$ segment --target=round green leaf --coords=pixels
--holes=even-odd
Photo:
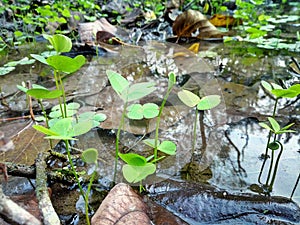
[[[98,150],[94,148],[89,148],[87,149],[82,152],[82,156],[81,156],[83,161],[89,164],[92,164],[97,162],[98,154]]]
[[[280,147],[278,143],[276,142],[272,142],[268,145],[268,149],[269,148],[274,151],[275,150],[279,149]]]
[[[221,97],[218,95],[208,95],[210,96],[206,96],[200,99],[200,101],[197,105],[197,109],[200,110],[208,110],[213,108],[220,104],[221,100]]]
[[[139,166],[127,165],[129,164],[124,165],[122,169],[123,175],[126,180],[131,183],[135,183],[143,180],[149,175],[153,174],[156,170],[156,166],[155,165],[151,163],[147,163],[147,164],[143,166]]]
[[[171,141],[164,141],[158,146],[158,150],[160,150],[160,151],[165,153],[169,155],[175,155],[176,153],[176,144]]]
[[[138,120],[144,119],[143,118],[143,108],[141,104],[134,104],[130,105],[127,109],[128,110],[127,117],[131,119]]]
[[[62,72],[68,73],[72,73],[76,71],[82,67],[85,63],[85,57],[81,55],[76,56],[75,58],[71,58],[67,56],[59,55],[53,55],[55,56],[51,56],[46,59],[47,63],[55,69]]]
[[[102,113],[99,113],[95,115],[93,119],[98,122],[102,122],[106,120],[107,116],[106,115]]]
[[[197,105],[200,101],[200,98],[196,95],[193,93],[187,90],[183,90],[179,92],[177,93],[179,94],[177,94],[180,100],[189,107],[193,107]]]
[[[71,109],[76,110],[80,108],[80,104],[76,102],[72,102],[67,104],[67,109]]]
[[[143,115],[146,119],[150,119],[158,116],[159,112],[159,106],[153,103],[147,103],[143,105]]]

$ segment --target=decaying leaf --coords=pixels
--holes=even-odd
[[[147,225],[152,223],[147,215],[148,209],[138,194],[135,193],[132,188],[128,185],[123,183],[119,183],[111,190],[98,209],[95,214],[92,218],[92,225],[131,225],[136,224]]]
[[[215,14],[211,19],[210,17],[209,22],[213,24],[214,26],[219,27],[229,27],[236,26],[242,24],[242,20],[234,18],[233,16],[222,15],[220,14]]]
[[[224,32],[219,31],[214,25],[210,23],[206,17],[201,13],[199,11],[193,10],[187,10],[177,17],[173,25],[173,33],[179,37],[177,38],[184,37],[190,37],[197,36],[197,38],[220,38],[228,34]]]
[[[17,130],[12,138],[11,138],[14,143],[15,147],[14,149],[6,152],[1,153],[0,156],[1,161],[9,162],[13,162],[23,164],[32,165],[35,161],[37,154],[40,152],[48,150],[50,147],[48,140],[43,139],[45,135],[35,130],[30,126],[26,129],[26,124],[23,123],[23,129],[19,129],[19,134]],[[6,130],[7,129],[14,129],[12,128],[17,125],[13,123],[9,124],[4,127],[0,127]]]
[[[99,18],[101,19],[94,21],[96,22],[80,23],[79,26],[79,34],[82,42],[86,43],[90,43],[95,41],[95,38],[98,31],[104,31],[111,34],[114,37],[117,31],[117,28],[109,23],[105,18]]]

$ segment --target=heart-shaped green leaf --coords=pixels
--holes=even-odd
[[[169,155],[175,155],[176,153],[176,144],[174,142],[170,141],[164,141],[158,146],[158,150],[160,150],[160,151],[165,153]]]
[[[127,112],[127,116],[128,118],[136,120],[140,120],[143,119],[143,108],[141,104],[133,104],[131,105],[127,108],[128,114]]]
[[[76,56],[75,58],[71,58],[67,56],[59,55],[53,55],[55,56],[51,56],[46,59],[46,62],[56,70],[67,73],[72,73],[76,71],[82,67],[85,63],[85,57],[81,55]]]
[[[139,166],[127,165],[129,164],[124,165],[122,169],[123,175],[126,180],[131,183],[134,183],[139,182],[143,180],[149,175],[153,174],[156,170],[156,166],[155,165],[151,163],[147,163],[147,164],[143,166]]]
[[[159,112],[159,106],[153,103],[147,103],[143,105],[143,114],[146,119],[150,119],[158,116]]]
[[[98,154],[98,150],[94,148],[87,148],[89,149],[85,149],[82,153],[81,157],[83,161],[89,164],[92,164],[97,162]]]

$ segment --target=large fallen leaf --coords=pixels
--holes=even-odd
[[[0,154],[0,161],[11,162],[22,164],[32,165],[35,161],[37,154],[40,152],[48,150],[50,148],[49,141],[44,139],[45,135],[35,130],[30,126],[27,129],[26,125],[28,124],[24,123],[11,123],[1,127],[1,130],[8,134],[7,130],[15,130],[15,133],[11,135],[5,135],[11,138],[15,146],[15,149]],[[17,129],[14,127],[20,127]]]
[[[123,183],[119,183],[111,190],[100,206],[97,210],[91,221],[92,225],[135,225],[133,224],[145,225],[152,224],[150,220],[147,215],[148,208],[147,207],[142,200],[139,195],[134,192],[132,188],[128,185]]]
[[[179,37],[177,38],[184,37],[192,37],[194,32],[195,34],[200,33],[196,36],[199,38],[220,38],[227,34],[224,32],[220,32],[214,25],[210,23],[206,17],[201,13],[199,11],[193,10],[187,10],[178,16],[174,22],[173,27],[173,33]]]

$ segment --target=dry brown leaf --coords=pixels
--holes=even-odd
[[[187,10],[177,17],[173,25],[173,33],[179,37],[177,38],[184,37],[192,37],[192,33],[196,33],[199,32],[198,36],[197,34],[196,34],[198,38],[217,38],[222,37],[227,34],[219,31],[214,25],[210,23],[206,17],[201,13],[199,11],[193,10]]]
[[[12,138],[11,138],[14,143],[15,147],[14,149],[0,154],[0,160],[3,161],[8,162],[12,162],[20,164],[32,165],[35,161],[37,154],[40,152],[48,150],[50,147],[48,140],[44,139],[45,135],[31,127],[32,126],[28,126],[28,127],[23,129],[22,131]],[[14,124],[9,124],[4,128],[6,129],[10,129],[9,125],[14,126],[16,125]]]
[[[149,225],[152,223],[147,215],[148,209],[138,194],[135,193],[132,188],[128,185],[123,183],[119,183],[111,190],[98,209],[95,214],[92,218],[91,224],[94,225]]]
[[[225,15],[216,14],[209,20],[214,26],[219,27],[230,27],[235,26],[241,24],[242,24],[242,20],[234,18],[233,16],[229,16]]]
[[[99,18],[101,19],[94,21],[96,22],[80,23],[79,26],[79,35],[82,42],[87,43],[92,43],[95,41],[96,33],[99,31],[105,31],[115,36],[117,31],[117,28],[109,23],[105,18]]]

